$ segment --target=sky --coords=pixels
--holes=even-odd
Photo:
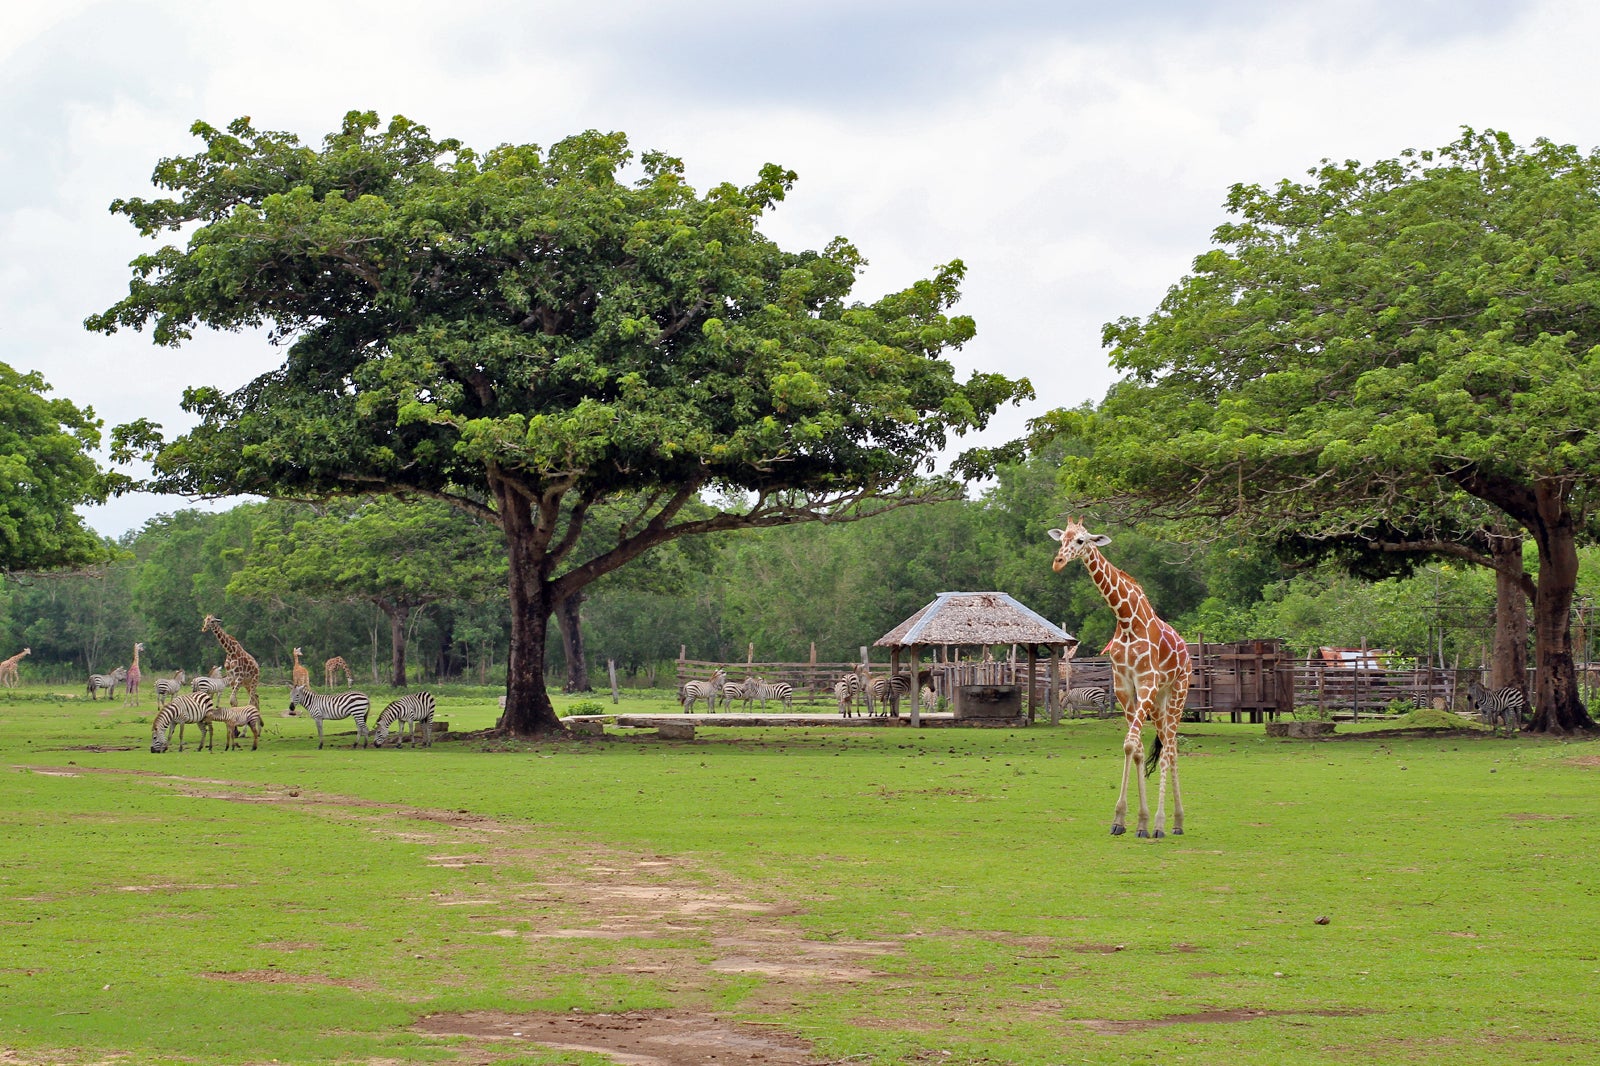
[[[54,393],[90,407],[107,426],[146,417],[177,433],[192,423],[179,407],[185,386],[237,387],[282,362],[283,353],[257,334],[200,334],[179,349],[157,348],[145,333],[89,334],[82,321],[126,295],[132,259],[157,247],[107,208],[114,198],[152,195],[149,177],[158,160],[200,150],[189,126],[250,116],[256,128],[289,131],[315,146],[350,109],[402,115],[481,150],[506,142],[546,145],[586,129],[625,131],[636,150],[660,149],[683,159],[694,187],[750,182],[768,161],[798,172],[797,186],[762,226],[785,249],[816,248],[843,234],[869,259],[856,295],[866,300],[903,288],[959,257],[969,269],[958,311],[976,318],[978,337],[950,357],[958,366],[1031,379],[1038,400],[1003,411],[971,445],[1015,438],[1042,412],[1099,400],[1116,378],[1099,340],[1105,322],[1150,313],[1208,245],[1230,185],[1297,179],[1324,158],[1369,162],[1454,141],[1463,125],[1594,148],[1600,141],[1600,72],[1590,53],[1600,34],[1600,5],[1560,0],[1349,0],[1341,4],[1289,0],[817,1],[779,6],[729,0],[365,2],[281,0],[269,5],[173,0],[23,0],[0,8],[0,363],[42,374]],[[133,493],[83,512],[95,530],[116,537],[156,515],[196,504],[182,498]]]

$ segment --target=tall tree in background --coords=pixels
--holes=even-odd
[[[952,435],[983,427],[999,405],[1032,395],[1028,383],[975,372],[963,386],[943,353],[974,335],[972,320],[949,314],[964,269],[959,262],[873,303],[848,302],[863,258],[842,238],[821,251],[785,252],[758,232],[759,218],[786,196],[795,175],[770,164],[745,188],[722,184],[699,196],[685,183],[680,160],[647,152],[625,182],[632,155],[622,134],[582,133],[550,148],[508,144],[480,154],[400,117],[381,127],[375,114],[352,112],[318,150],[237,119],[225,131],[196,123],[203,152],[160,162],[152,180],[174,196],[114,202],[144,235],[184,231],[188,241],[136,259],[128,297],[86,323],[93,330],[152,327],[157,344],[179,345],[199,326],[231,330],[266,325],[288,346],[285,364],[232,394],[194,387],[183,401],[199,424],[171,442],[145,421],[118,428],[116,455],[147,454],[157,491],[311,498],[360,493],[398,493],[442,499],[500,526],[509,562],[511,634],[506,727],[520,735],[558,727],[545,685],[545,636],[555,606],[659,543],[685,535],[855,517],[960,492],[958,480],[919,477]],[[600,504],[637,500],[590,555],[575,550]],[[987,475],[998,455],[974,449],[955,462],[957,478]],[[684,511],[703,491],[731,501],[707,516]]]
[[[88,453],[101,445],[100,424],[89,407],[80,409],[68,400],[47,398],[50,388],[38,373],[23,374],[0,361],[0,572],[55,569],[104,560],[108,554],[106,547],[73,510],[80,505],[100,502],[126,479],[104,476]]]
[[[316,513],[309,513],[286,531],[268,523],[257,527],[247,565],[229,581],[228,593],[250,600],[286,600],[365,601],[377,607],[389,621],[391,654],[390,684],[405,688],[408,626],[417,610],[440,601],[478,599],[485,589],[505,583],[505,557],[489,525],[432,500],[413,503],[388,498],[336,503]]]
[[[1487,514],[1490,535],[1526,534],[1538,551],[1534,622],[1537,671],[1535,729],[1557,733],[1594,727],[1577,694],[1570,626],[1579,539],[1595,536],[1600,487],[1600,171],[1600,156],[1541,140],[1524,150],[1502,134],[1469,132],[1439,152],[1413,152],[1372,165],[1324,163],[1305,183],[1233,187],[1227,208],[1239,218],[1216,229],[1215,244],[1148,318],[1119,320],[1104,331],[1115,365],[1128,373],[1093,417],[1094,459],[1068,463],[1067,488],[1081,498],[1141,499],[1147,512],[1210,519],[1266,538],[1363,536],[1384,522],[1417,541],[1448,541],[1459,515],[1475,507]]]

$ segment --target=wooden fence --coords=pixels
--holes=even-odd
[[[1427,706],[1464,710],[1466,688],[1479,670],[1424,667],[1408,670],[1333,667],[1315,659],[1290,658],[1269,648],[1248,645],[1206,645],[1190,645],[1195,666],[1185,710],[1189,718],[1259,722],[1301,710],[1329,717],[1362,717]],[[857,670],[858,662],[765,662],[723,663],[679,658],[676,680],[707,679],[720,668],[733,683],[753,674],[770,683],[788,682],[799,702],[832,704],[832,686],[840,676]],[[936,699],[949,699],[958,685],[1028,685],[1026,657],[988,661],[924,662],[920,668],[930,677]],[[1098,687],[1113,692],[1110,662],[1101,656],[1072,660],[1070,687]],[[1045,692],[1056,663],[1043,657],[1034,665],[1031,693],[1024,691],[1024,702],[1047,707]],[[887,661],[868,664],[872,677],[888,676]]]

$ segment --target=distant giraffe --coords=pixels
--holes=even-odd
[[[293,661],[291,685],[309,687],[309,670],[299,661],[303,650],[296,646],[293,650]]]
[[[1137,777],[1139,800],[1137,837],[1150,836],[1144,774],[1139,772],[1145,760],[1140,726],[1149,720],[1158,732],[1151,755],[1161,769],[1153,836],[1164,837],[1166,782],[1171,773],[1174,806],[1173,835],[1183,834],[1183,813],[1177,773],[1177,730],[1191,678],[1192,665],[1186,642],[1173,628],[1158,617],[1139,583],[1107,561],[1098,549],[1111,542],[1109,537],[1091,534],[1075,519],[1064,529],[1049,529],[1049,536],[1060,544],[1052,565],[1056,573],[1080,558],[1117,619],[1114,632],[1104,651],[1112,663],[1114,686],[1128,726],[1121,788],[1110,833],[1124,834],[1130,771]]]
[[[332,689],[335,685],[335,679],[340,671],[345,675],[346,687],[353,687],[353,675],[348,664],[342,656],[335,656],[325,661],[325,687]]]
[[[230,695],[230,705],[237,705],[237,691],[242,685],[246,690],[251,704],[259,707],[258,690],[260,671],[258,663],[242,646],[239,641],[223,631],[220,620],[209,613],[203,621],[202,632],[210,632],[215,636],[222,648],[225,656],[223,668],[231,682]]]
[[[0,661],[0,682],[9,688],[15,688],[20,684],[19,669],[18,665],[21,659],[31,654],[31,648],[25,647],[22,651],[4,661]]]
[[[141,675],[139,655],[145,646],[140,642],[136,642],[134,646],[132,662],[128,668],[125,683],[124,705],[131,704],[135,706],[139,706]]]

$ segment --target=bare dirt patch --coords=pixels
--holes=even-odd
[[[820,1062],[805,1043],[780,1030],[726,1022],[708,1015],[682,1011],[638,1011],[619,1014],[534,1014],[514,1015],[483,1012],[425,1017],[412,1028],[431,1035],[465,1037],[486,1041],[535,1044],[557,1049],[608,1055],[624,1066],[810,1066]]]

